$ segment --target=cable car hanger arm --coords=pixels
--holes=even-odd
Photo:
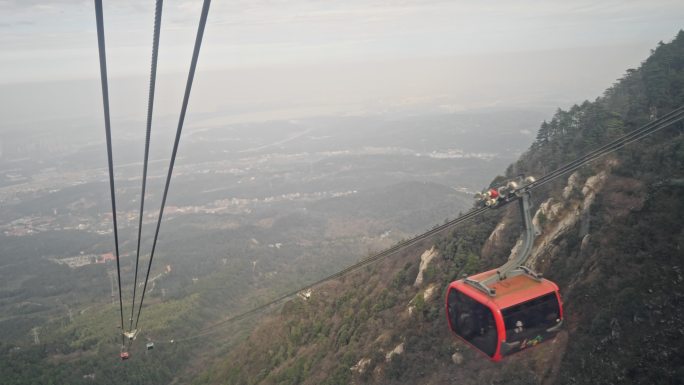
[[[497,291],[489,286],[503,280],[519,275],[526,275],[536,280],[541,280],[542,276],[524,265],[531,253],[536,236],[540,234],[538,229],[534,225],[532,219],[530,203],[530,189],[522,188],[517,190],[508,196],[504,195],[499,198],[500,204],[496,204],[489,206],[492,208],[498,208],[516,200],[518,201],[521,215],[523,219],[523,229],[522,244],[516,255],[496,270],[496,274],[490,276],[483,280],[479,281],[468,278],[464,279],[466,283],[482,291],[491,296],[495,296]]]

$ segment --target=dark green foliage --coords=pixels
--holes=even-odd
[[[609,222],[601,229],[606,247],[598,247],[600,276],[608,285],[587,285],[583,290],[573,291],[566,300],[568,312],[578,311],[593,312],[589,325],[580,326],[570,346],[562,367],[569,375],[563,379],[563,383],[581,383],[590,380],[600,382],[626,381],[632,383],[672,383],[682,366],[681,355],[681,329],[684,324],[678,298],[682,297],[682,277],[681,238],[682,230],[681,217],[684,212],[684,205],[678,197],[682,190],[653,191],[644,208],[625,222]]]
[[[482,246],[496,225],[496,223],[501,216],[501,212],[493,212],[480,217],[477,222],[470,223],[455,230],[448,237],[438,240],[436,244],[441,256],[448,261],[449,270],[447,280],[452,281],[480,271],[491,261],[484,261],[480,256],[480,251]],[[431,270],[430,275],[435,274]]]
[[[293,364],[289,366],[282,372],[274,378],[274,379],[277,384],[288,385],[295,385],[301,383],[304,379],[308,371],[308,367],[307,360],[303,359],[297,359]]]
[[[389,363],[387,367],[387,377],[394,380],[401,379],[407,370],[409,370],[409,365],[408,367],[404,354],[398,355],[393,356]]]
[[[351,377],[351,373],[349,369],[344,367],[338,367],[332,374],[332,375],[325,380],[321,385],[345,385],[349,384],[349,381]]]
[[[380,312],[386,309],[388,309],[394,306],[396,302],[396,298],[390,290],[384,289],[380,294],[379,298],[377,298],[376,302],[371,309],[375,312]]]

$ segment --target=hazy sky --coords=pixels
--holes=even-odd
[[[669,41],[684,24],[684,3],[680,0],[641,1],[495,0],[489,1],[433,0],[213,0],[198,69],[198,87],[193,94],[195,111],[214,112],[237,109],[239,114],[312,109],[309,114],[348,110],[354,112],[416,104],[442,106],[445,110],[521,104],[548,101],[549,95],[566,96],[558,101],[593,98],[629,68],[637,66],[659,40]],[[98,89],[85,85],[87,96],[74,94],[83,90],[66,82],[20,92],[16,99],[9,96],[7,84],[57,82],[78,79],[95,79],[99,76],[93,1],[87,0],[0,0],[0,100],[12,99],[0,112],[18,115],[25,113],[22,102],[37,101],[47,116],[70,108],[45,102],[40,104],[46,93],[65,94],[88,105]],[[109,71],[114,95],[114,114],[137,116],[143,111],[150,56],[154,0],[104,0]],[[202,0],[167,0],[164,5],[159,68],[162,74],[179,74],[160,79],[160,91],[179,92],[188,67]],[[174,110],[180,96],[167,103],[160,99],[160,114]],[[129,88],[115,85],[119,78],[136,79]]]

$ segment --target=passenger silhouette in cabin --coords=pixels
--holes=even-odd
[[[523,325],[522,321],[518,320],[515,324],[515,330],[514,328],[515,333],[522,333],[523,329]]]

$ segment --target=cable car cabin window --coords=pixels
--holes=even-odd
[[[471,344],[491,357],[495,354],[497,346],[497,332],[493,315],[490,309],[486,306],[474,300],[457,290],[453,289],[449,291],[448,302],[448,311],[452,330]]]
[[[508,308],[502,309],[502,314],[504,321],[506,332],[506,342],[509,343],[520,341],[534,341],[539,342],[547,337],[547,329],[554,327],[560,322],[560,310],[558,301],[555,293],[550,293],[534,299]]]

